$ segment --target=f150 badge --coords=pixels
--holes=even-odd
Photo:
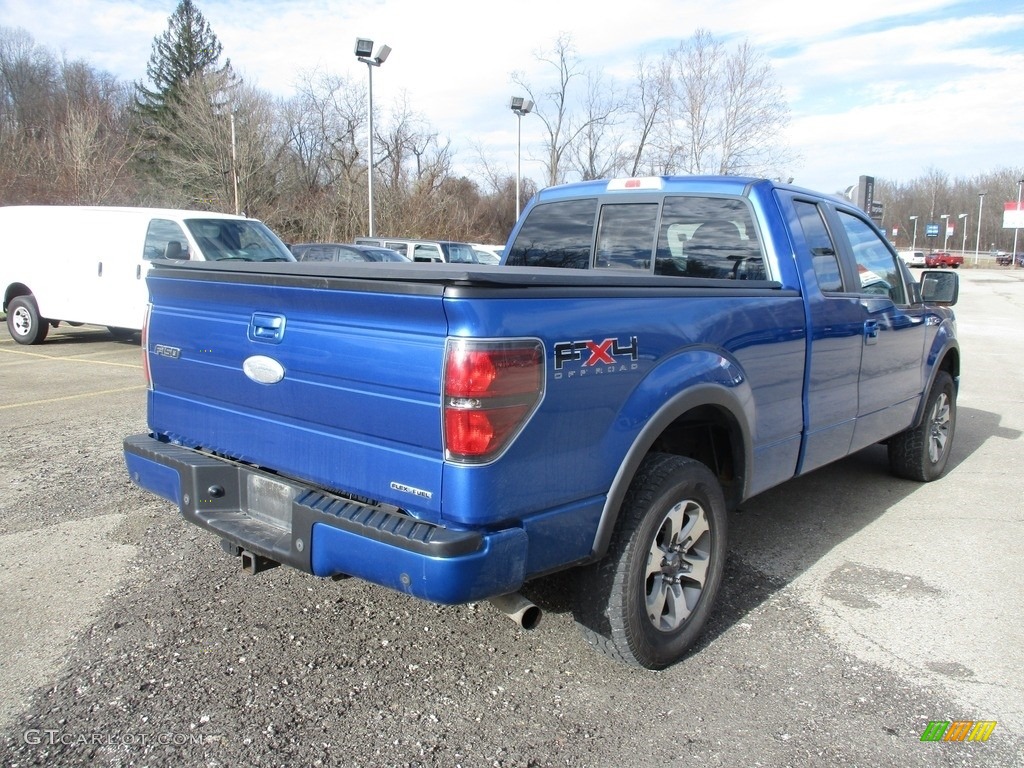
[[[557,342],[553,345],[554,359],[554,378],[558,379],[603,374],[618,373],[637,369],[639,353],[638,340],[636,336],[630,336],[627,342],[617,338],[600,340],[582,340]]]

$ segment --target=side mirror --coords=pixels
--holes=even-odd
[[[164,259],[179,260],[188,260],[189,256],[187,250],[183,247],[181,242],[176,240],[171,240],[166,243],[164,254]]]
[[[921,296],[922,302],[946,306],[955,305],[958,299],[959,281],[959,276],[956,272],[944,270],[926,270],[921,273]]]

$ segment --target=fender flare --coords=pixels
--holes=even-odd
[[[912,427],[918,427],[924,418],[928,397],[938,373],[944,370],[948,371],[953,379],[955,391],[959,389],[960,363],[960,356],[959,345],[952,331],[947,323],[943,323],[933,342],[932,348],[929,352],[927,358],[929,374],[912,423]]]
[[[622,502],[643,459],[663,432],[682,415],[699,407],[713,406],[728,414],[741,446],[742,456],[735,457],[743,463],[738,475],[741,487],[737,499],[746,497],[750,479],[748,468],[752,465],[753,455],[752,435],[753,427],[743,406],[739,393],[719,384],[701,383],[677,393],[659,408],[644,425],[627,451],[613,479],[606,498],[592,546],[592,559],[599,559],[606,553],[616,526]]]

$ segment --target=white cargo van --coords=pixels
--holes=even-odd
[[[295,261],[286,246],[259,220],[212,212],[169,209],[91,206],[0,206],[0,289],[10,335],[21,344],[40,344],[58,323],[104,325],[116,336],[128,335],[141,329],[148,300],[145,278],[151,261],[158,259],[202,260]]]

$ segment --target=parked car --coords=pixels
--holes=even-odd
[[[383,262],[410,262],[409,258],[394,250],[385,247],[354,244],[328,243],[302,243],[289,246],[297,261],[321,261],[344,262],[360,261]]]
[[[490,245],[473,243],[472,246],[480,263],[487,264],[496,264],[500,263],[501,257],[504,250],[504,246]]]
[[[362,245],[376,245],[393,249],[405,255],[415,262],[454,263],[485,263],[478,260],[473,246],[469,243],[444,240],[412,239],[406,238],[386,238],[356,237],[355,242]]]
[[[899,251],[899,255],[909,267],[925,267],[927,264],[924,252],[919,250],[907,250],[903,251]]]
[[[996,255],[996,260],[998,265],[1009,266],[1014,262],[1013,256],[1007,252],[998,252]],[[1016,261],[1018,266],[1024,266],[1024,253],[1018,253],[1016,256]]]
[[[954,254],[947,252],[930,252],[925,258],[925,266],[929,268],[938,268],[951,267],[955,269],[963,265],[964,259],[962,255]]]

